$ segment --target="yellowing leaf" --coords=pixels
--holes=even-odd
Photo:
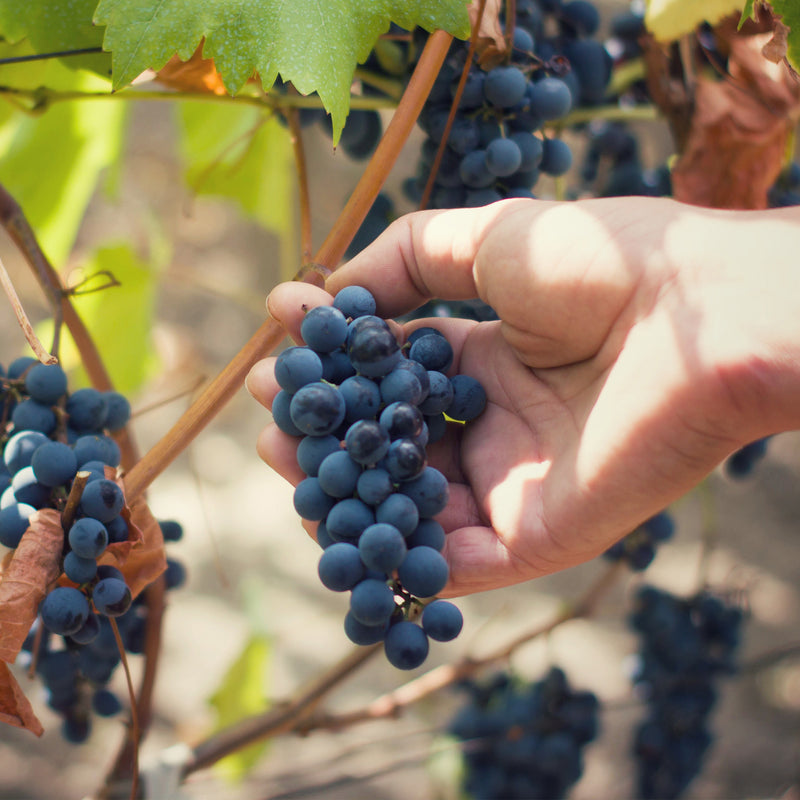
[[[89,260],[83,264],[82,277],[98,274],[86,287],[98,286],[108,279],[97,273],[107,271],[121,284],[73,297],[73,304],[86,325],[98,348],[116,389],[126,395],[133,395],[158,369],[158,360],[152,339],[158,273],[157,266],[152,266],[139,259],[128,243],[116,243],[100,247]],[[79,369],[80,361],[77,349],[65,330],[61,353],[62,363],[67,370]],[[36,329],[43,341],[50,341],[49,324]],[[88,383],[88,378],[79,374],[77,382]]]
[[[673,41],[690,32],[703,22],[714,24],[724,17],[742,10],[745,0],[685,0],[648,0],[644,23],[657,40],[664,42]]]
[[[126,112],[123,103],[98,101],[94,102],[57,104],[40,116],[23,118],[19,113],[8,118],[0,130],[0,181],[20,204],[48,256],[57,268],[63,265],[72,248],[89,202],[96,188],[99,176],[119,155]],[[94,91],[102,81],[84,72],[73,80],[71,88],[83,91]],[[51,69],[38,75],[50,76],[54,73]],[[3,70],[0,66],[0,83],[4,83]],[[64,70],[55,70],[60,80]]]
[[[217,729],[222,729],[235,723],[246,717],[265,711],[268,707],[265,688],[267,671],[269,666],[271,641],[265,634],[253,634],[224,677],[219,687],[208,703],[217,711]],[[228,778],[237,781],[243,779],[265,753],[268,743],[264,741],[255,743],[221,760],[215,767]]]
[[[281,236],[292,234],[294,185],[294,160],[288,131],[274,117],[266,117],[260,110],[250,107],[213,106],[202,102],[181,102],[178,107],[181,134],[180,145],[186,166],[186,179],[194,193],[230,198],[237,202],[243,210],[266,228]]]

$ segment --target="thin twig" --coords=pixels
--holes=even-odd
[[[138,744],[140,737],[140,733],[136,696],[134,690],[125,648],[115,618],[108,617],[115,638],[127,683],[131,708],[131,728],[129,734],[134,750],[134,761],[135,767],[132,778],[130,796],[131,800],[136,800],[138,793],[139,772],[138,767]]]
[[[319,729],[336,731],[363,722],[395,716],[408,706],[419,701],[444,688],[473,675],[490,665],[507,660],[518,648],[534,639],[549,633],[566,621],[590,616],[604,594],[615,584],[625,567],[618,562],[610,565],[576,602],[563,608],[548,622],[523,633],[487,655],[479,658],[467,656],[457,663],[441,665],[373,701],[363,708],[350,712],[314,715],[298,727],[304,733]]]
[[[61,518],[62,526],[65,531],[69,531],[71,527],[79,506],[82,494],[85,487],[91,474],[89,471],[79,471],[74,478]]]
[[[49,365],[58,363],[57,357],[48,353],[35,333],[6,269],[1,259],[0,262],[0,281],[13,309],[18,322],[29,345],[40,362]]]
[[[255,741],[290,731],[323,699],[339,684],[353,675],[355,671],[377,652],[379,645],[356,649],[296,694],[294,698],[264,713],[244,720],[214,735],[194,747],[191,758],[184,764],[183,775],[185,776],[211,765],[222,758]]]
[[[300,218],[301,259],[303,263],[308,263],[312,260],[313,250],[311,215],[311,200],[303,139],[299,113],[297,109],[291,108],[283,112],[288,123],[292,142],[297,178],[298,195]]]

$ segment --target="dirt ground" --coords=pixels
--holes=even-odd
[[[188,566],[189,584],[170,598],[155,700],[156,719],[141,756],[147,775],[176,752],[174,745],[202,740],[215,723],[207,701],[250,634],[249,613],[272,636],[271,659],[264,692],[276,701],[287,696],[351,650],[340,628],[347,601],[322,589],[316,576],[317,547],[303,533],[292,507],[290,488],[255,456],[255,438],[268,416],[242,391],[190,448],[153,485],[149,498],[155,516],[181,520],[186,538],[169,549]],[[747,798],[797,798],[800,785],[800,491],[800,434],[777,436],[754,477],[735,483],[719,472],[673,508],[679,524],[676,539],[662,550],[645,578],[660,586],[687,594],[697,587],[702,540],[717,537],[707,576],[712,586],[744,592],[750,612],[741,657],[743,672],[726,683],[711,723],[717,736],[705,770],[685,796],[694,800],[743,800]],[[196,201],[188,216],[175,161],[169,156],[171,123],[163,106],[139,108],[138,134],[130,142],[125,193],[119,206],[97,201],[80,240],[83,247],[125,229],[137,234],[133,213],[147,203],[165,228],[176,232],[176,248],[159,303],[158,343],[168,374],[133,401],[140,410],[205,376],[214,376],[263,320],[262,298],[278,278],[275,241],[220,202]],[[451,754],[438,737],[459,700],[453,693],[445,692],[408,709],[400,719],[361,725],[342,732],[278,739],[244,784],[225,783],[213,769],[198,773],[173,794],[162,784],[150,792],[153,800],[299,797],[330,800],[450,800]],[[635,797],[629,751],[631,728],[644,712],[627,679],[636,642],[624,623],[630,593],[643,577],[622,580],[600,603],[592,620],[576,620],[517,650],[510,664],[520,675],[535,679],[551,664],[563,666],[574,686],[594,690],[603,702],[603,736],[587,750],[585,775],[570,795],[575,800],[624,800]],[[123,733],[122,720],[98,721],[89,743],[76,748],[61,741],[57,718],[43,706],[38,689],[25,680],[47,730],[41,740],[7,727],[0,729],[0,797],[10,800],[69,800],[89,795],[98,785]],[[455,643],[435,646],[425,669],[471,654],[482,653],[551,618],[565,600],[578,596],[607,566],[596,561],[538,581],[461,600],[466,629]],[[354,180],[352,164],[321,147],[311,171],[337,190],[314,195],[316,241],[320,241]],[[354,709],[408,679],[377,658],[355,674],[330,699],[330,709]],[[188,402],[185,397],[135,417],[135,433],[144,450],[166,432]],[[8,306],[0,321],[14,357],[21,341]],[[22,269],[4,239],[0,251],[13,273]],[[121,673],[114,684],[123,691]]]

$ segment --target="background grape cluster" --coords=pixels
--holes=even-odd
[[[60,365],[45,365],[28,356],[12,361],[2,379],[2,415],[5,422],[0,470],[0,543],[10,550],[16,549],[30,527],[29,519],[41,508],[65,513],[76,478],[80,477],[78,504],[71,522],[65,527],[61,580],[42,600],[37,618],[23,646],[23,663],[30,662],[45,686],[48,705],[63,717],[63,737],[74,743],[85,741],[91,731],[91,712],[110,717],[122,709],[119,699],[106,687],[122,657],[109,619],[116,618],[125,649],[132,653],[143,653],[146,609],[139,596],[135,602],[120,570],[109,564],[97,564],[109,545],[129,540],[124,494],[113,478],[120,463],[120,449],[110,434],[127,424],[131,406],[122,394],[85,388],[67,392],[67,375]],[[170,558],[166,585],[172,589],[184,583],[185,574],[181,563]],[[165,540],[179,540],[182,535],[181,525],[169,520],[162,529]]]

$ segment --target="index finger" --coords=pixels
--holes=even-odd
[[[382,317],[393,317],[419,307],[432,298],[459,300],[481,297],[475,276],[475,257],[488,232],[500,218],[519,207],[526,200],[510,200],[495,203],[481,208],[418,212],[406,215],[397,220],[369,246],[330,276],[326,283],[326,290],[334,295],[345,286],[357,284],[369,289],[375,297]]]

